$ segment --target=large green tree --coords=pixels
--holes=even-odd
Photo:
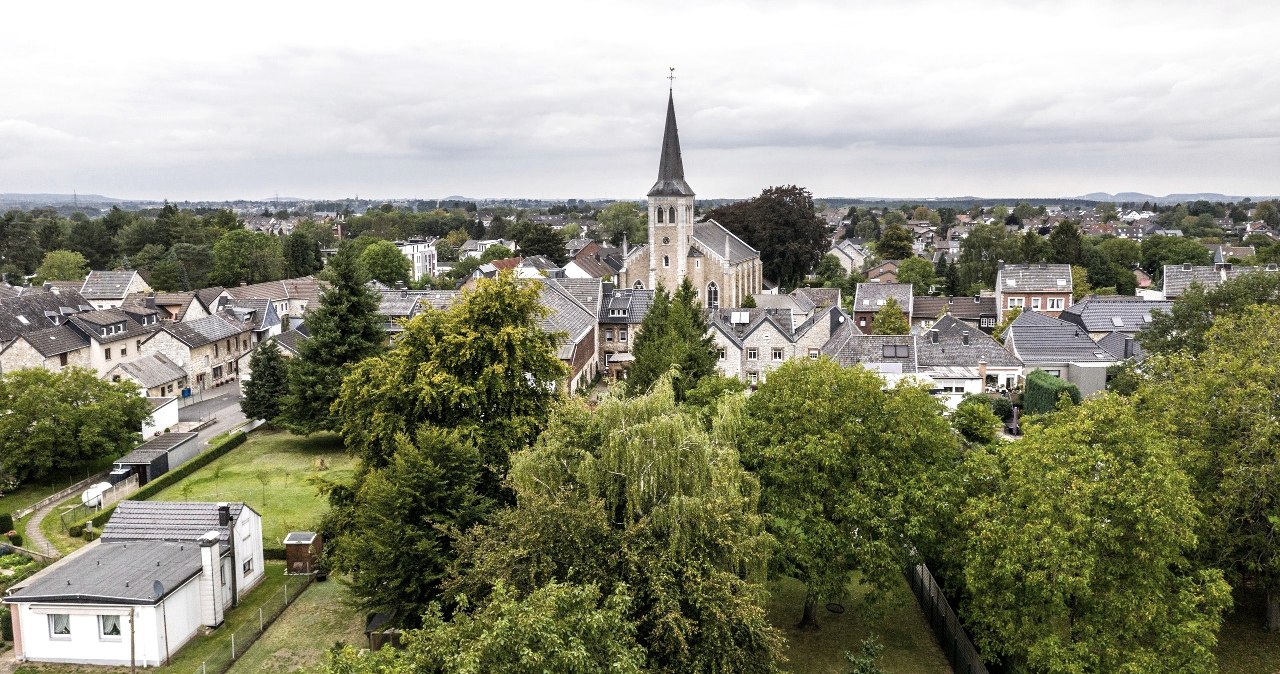
[[[40,266],[36,271],[36,281],[72,281],[85,279],[89,271],[88,262],[84,256],[77,252],[65,250],[55,250],[46,253]]]
[[[338,429],[338,419],[329,409],[338,396],[344,378],[355,364],[378,353],[386,339],[378,312],[379,300],[367,286],[368,278],[349,246],[343,246],[323,276],[328,286],[322,293],[318,307],[310,309],[304,318],[310,337],[300,343],[299,354],[289,368],[289,391],[282,420],[287,427],[299,433]]]
[[[282,354],[274,340],[268,340],[259,344],[251,354],[249,363],[250,379],[242,384],[243,394],[241,401],[241,409],[248,419],[262,419],[271,422],[279,418],[284,410],[285,399],[288,393],[288,362]]]
[[[299,228],[282,240],[282,254],[284,261],[284,278],[295,278],[312,275],[323,268],[323,261],[321,255],[320,244],[312,230],[306,230]]]
[[[1216,672],[1214,649],[1223,611],[1230,605],[1230,591],[1218,570],[1201,570],[1192,561],[1201,515],[1188,480],[1171,451],[1169,439],[1122,400],[1108,395],[1057,412],[1052,426],[1029,428],[1025,438],[1000,452],[1004,475],[994,492],[971,499],[964,514],[971,530],[966,551],[965,587],[970,598],[964,609],[965,621],[983,651],[1030,671],[1053,673],[1102,672]]]
[[[660,285],[655,293],[654,301],[643,321],[633,343],[634,361],[627,371],[627,391],[634,394],[643,394],[674,367],[679,370],[674,382],[677,399],[683,400],[684,392],[696,386],[699,380],[714,372],[717,354],[691,282],[686,277],[673,298]]]
[[[360,255],[360,262],[370,277],[388,286],[394,286],[398,283],[408,284],[412,269],[412,263],[392,242],[383,240],[375,242],[364,248]]]
[[[239,229],[224,234],[213,247],[214,266],[209,281],[224,286],[235,286],[244,283],[252,284],[282,279],[284,264],[279,238],[269,234]]]
[[[1182,351],[1191,354],[1200,353],[1208,347],[1208,332],[1217,318],[1241,314],[1255,305],[1280,306],[1280,273],[1254,272],[1239,276],[1209,290],[1194,282],[1173,304],[1169,312],[1153,312],[1152,322],[1136,336],[1146,351],[1153,353],[1173,353]]]
[[[768,514],[769,530],[779,539],[779,548],[772,561],[774,573],[798,578],[806,584],[807,592],[801,626],[815,627],[820,600],[842,598],[855,570],[863,580],[881,591],[901,582],[901,571],[915,560],[915,549],[932,543],[939,505],[950,501],[947,472],[958,459],[958,444],[935,399],[922,389],[907,384],[886,390],[883,378],[861,367],[845,368],[828,359],[787,361],[773,373],[747,401],[741,434],[743,463],[762,483],[761,511]]]
[[[78,467],[88,463],[121,456],[137,445],[142,421],[150,415],[150,406],[132,382],[108,382],[98,378],[92,370],[70,367],[57,372],[40,368],[20,369],[0,376],[0,428],[0,463],[5,471],[18,480],[44,477],[55,471]]]
[[[612,245],[619,246],[625,237],[629,244],[634,245],[647,243],[647,219],[640,205],[634,202],[623,201],[613,203],[601,209],[597,217],[599,223],[598,228],[599,234]]]
[[[889,297],[872,318],[871,331],[873,335],[906,335],[910,333],[910,325],[904,310],[895,298]]]
[[[905,259],[899,264],[897,275],[898,283],[910,283],[913,287],[913,294],[919,296],[929,294],[931,289],[938,281],[934,265],[926,259],[912,256]]]
[[[760,252],[764,276],[786,287],[795,287],[814,268],[829,247],[826,225],[817,217],[811,193],[806,189],[793,185],[765,188],[758,197],[713,209],[707,212],[704,219],[715,220]]]
[[[894,223],[885,228],[879,240],[872,245],[877,256],[884,260],[904,260],[914,255],[914,238],[911,232],[905,226]]]
[[[564,264],[567,258],[567,251],[564,246],[565,242],[562,236],[548,224],[537,222],[522,222],[512,229],[521,256],[526,257],[541,255],[558,264]]]

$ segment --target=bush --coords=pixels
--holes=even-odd
[[[1000,397],[989,398],[989,402],[993,413],[1004,422],[1008,422],[1012,420],[1013,416],[1013,404],[1010,398]]]
[[[1066,392],[1074,404],[1079,404],[1081,397],[1078,387],[1060,378],[1038,369],[1027,375],[1025,391],[1023,398],[1024,409],[1027,414],[1035,414],[1051,412],[1056,409],[1060,395]]]
[[[8,606],[0,607],[0,637],[5,641],[12,642],[14,637],[13,630],[11,612]]]
[[[9,540],[12,545],[19,547],[23,547],[24,541],[22,534],[18,533],[15,533],[9,536]]]
[[[77,524],[69,527],[68,530],[68,535],[72,538],[77,538],[81,537],[85,530],[85,526],[82,524]]]
[[[994,441],[1001,420],[992,412],[990,405],[986,404],[979,400],[966,400],[957,407],[952,416],[952,423],[959,433],[968,441],[983,444],[988,444]]]
[[[12,514],[8,513],[0,514],[0,531],[9,531],[14,529],[14,522]]]
[[[87,529],[83,531],[83,539],[87,542],[91,542],[99,538],[100,534],[98,530],[94,529]]]

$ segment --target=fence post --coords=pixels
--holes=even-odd
[[[233,632],[230,638],[231,660],[234,661],[236,656],[235,655],[235,633]]]
[[[206,661],[202,661],[201,670],[201,674],[206,674]]]
[[[263,621],[263,609],[261,606],[259,610],[260,628],[260,632],[264,630]]]

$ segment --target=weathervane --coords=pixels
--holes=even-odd
[[[673,82],[675,78],[674,72],[675,68],[673,67],[669,67],[669,75],[667,79],[669,79],[669,91],[673,90]]]

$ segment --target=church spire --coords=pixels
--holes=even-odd
[[[684,172],[674,108],[673,93],[669,93],[669,97],[658,177],[648,196],[693,196],[694,192],[684,179]]]

